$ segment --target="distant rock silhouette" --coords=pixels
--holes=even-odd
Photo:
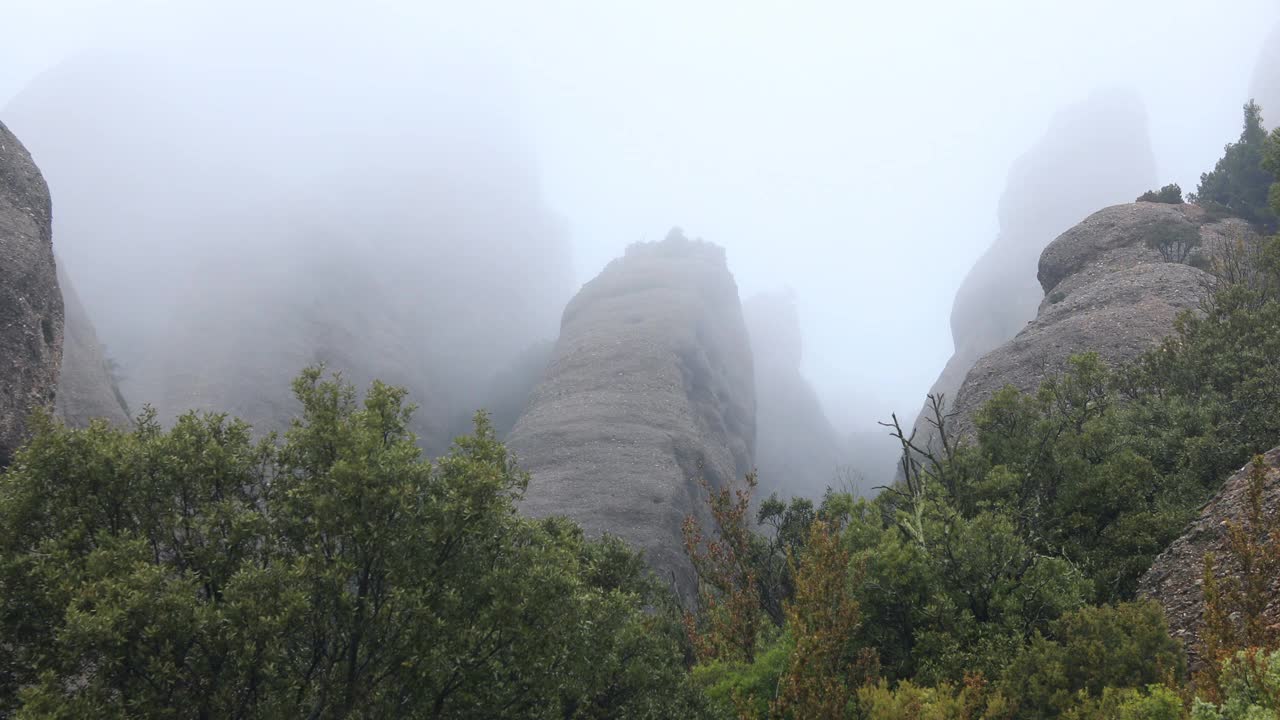
[[[681,543],[681,524],[689,514],[705,513],[705,494],[696,480],[701,476],[716,489],[741,479],[752,467],[756,431],[751,350],[736,286],[720,246],[686,238],[676,229],[664,241],[632,245],[577,294],[564,311],[560,334],[550,365],[508,439],[522,467],[533,476],[522,508],[532,516],[565,515],[580,523],[589,534],[614,533],[641,550],[663,577],[671,577],[687,600],[694,591],[694,577]]]
[[[56,414],[72,427],[85,427],[94,419],[103,419],[118,425],[126,425],[130,421],[127,405],[113,377],[112,372],[88,314],[79,299],[62,263],[59,263],[57,276],[65,308],[65,326],[62,362],[55,406]]]
[[[1091,350],[1112,365],[1136,358],[1172,332],[1175,318],[1181,311],[1198,307],[1212,276],[1185,263],[1171,262],[1146,243],[1151,234],[1183,232],[1199,236],[1199,246],[1186,260],[1213,253],[1216,248],[1251,234],[1246,222],[1234,219],[1210,222],[1202,208],[1191,204],[1174,205],[1142,202],[1110,207],[1095,213],[1054,240],[1041,255],[1038,277],[1046,294],[1036,318],[1011,340],[985,355],[972,367],[955,398],[953,426],[954,436],[971,436],[977,410],[1006,384],[1033,393],[1047,377],[1064,369],[1069,356]]]
[[[0,467],[8,465],[14,451],[24,441],[29,413],[38,406],[52,409],[62,358],[64,307],[57,281],[52,242],[50,195],[44,178],[24,146],[4,124],[0,122]]]
[[[1280,126],[1280,24],[1277,24],[1268,36],[1256,65],[1251,84],[1251,97],[1262,107],[1264,120],[1268,129]]]
[[[827,487],[835,484],[843,457],[840,439],[825,414],[814,388],[801,373],[802,341],[798,315],[794,298],[785,293],[755,295],[743,304],[743,312],[751,341],[755,375],[757,434],[756,457],[761,496],[775,491],[784,496],[820,497]]]
[[[1050,241],[1100,207],[1128,201],[1156,184],[1155,163],[1149,141],[1145,110],[1135,93],[1124,91],[1100,92],[1056,114],[1045,136],[1014,163],[999,205],[1000,234],[967,274],[957,292],[950,318],[955,351],[928,393],[946,396],[949,406],[973,364],[985,354],[1015,336],[1034,316],[1044,294],[1035,277],[1038,258]],[[923,408],[914,425],[928,435]]]
[[[416,405],[414,430],[430,453],[443,452],[454,435],[469,429],[470,415],[496,393],[491,384],[525,348],[554,337],[560,311],[573,290],[566,227],[543,203],[532,154],[518,131],[501,81],[459,84],[460,67],[392,62],[370,47],[310,68],[290,68],[249,47],[247,57],[210,59],[102,54],[74,58],[40,77],[12,101],[4,116],[26,131],[58,201],[59,254],[76,270],[76,289],[95,319],[95,330],[122,368],[122,390],[133,405],[153,404],[164,422],[190,408],[231,412],[263,431],[284,429],[297,410],[288,384],[303,366],[320,361],[361,385],[376,377],[408,387]],[[395,92],[369,92],[371,78],[394,84]],[[235,69],[252,68],[253,82],[243,82]]]

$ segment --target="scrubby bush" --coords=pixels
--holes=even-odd
[[[1183,204],[1184,201],[1181,188],[1178,184],[1174,183],[1162,187],[1159,191],[1151,190],[1147,191],[1137,198],[1137,202],[1149,202],[1169,204]]]

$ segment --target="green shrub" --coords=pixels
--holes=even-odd
[[[1147,191],[1137,198],[1137,202],[1149,202],[1169,204],[1184,204],[1181,187],[1178,184],[1174,183],[1162,187],[1159,191],[1151,190]]]
[[[1240,653],[1224,662],[1221,679],[1225,695],[1220,705],[1197,700],[1192,713],[1193,720],[1266,720],[1280,716],[1280,651],[1254,650]]]
[[[578,527],[562,519],[526,520],[515,509],[527,482],[484,417],[436,464],[423,460],[409,430],[404,391],[375,382],[361,404],[353,388],[310,368],[293,385],[302,410],[281,444],[253,441],[248,426],[220,415],[184,415],[166,432],[148,412],[130,432],[99,423],[73,431],[43,416],[34,421],[35,436],[0,478],[0,611],[6,638],[0,645],[0,714],[14,717],[627,718],[699,715],[698,696],[686,682],[683,637],[667,596],[632,552],[615,540],[587,541]]]
[[[1169,635],[1162,608],[1152,601],[1080,609],[1066,614],[1053,624],[1048,636],[1037,635],[1009,667],[1001,686],[1007,696],[1018,705],[1019,718],[1057,718],[1077,704],[1080,697],[1101,698],[1108,687],[1138,689],[1162,682],[1181,681],[1185,672],[1183,648]]]

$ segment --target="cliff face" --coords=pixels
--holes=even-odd
[[[6,466],[24,438],[28,414],[35,407],[53,407],[62,356],[64,309],[58,285],[52,248],[51,201],[45,181],[26,149],[4,124],[0,123],[0,467]]]
[[[374,377],[407,386],[419,407],[414,428],[429,452],[441,452],[491,394],[490,383],[520,351],[554,336],[560,311],[572,291],[568,235],[542,201],[535,168],[498,80],[457,87],[454,70],[424,58],[420,67],[391,62],[371,50],[302,71],[273,65],[270,56],[204,60],[113,55],[78,58],[40,77],[12,102],[5,115],[32,135],[29,145],[42,164],[58,202],[59,255],[77,270],[76,289],[94,316],[96,331],[122,368],[124,396],[139,406],[150,402],[165,421],[190,408],[232,412],[264,431],[283,428],[297,409],[288,384],[304,365],[322,361],[361,385]],[[253,83],[239,82],[224,64],[254,68]],[[368,78],[394,84],[395,92],[369,92]]]
[[[59,263],[57,276],[65,308],[65,328],[62,360],[55,407],[56,414],[71,427],[86,427],[91,420],[100,418],[119,425],[127,424],[130,418],[126,403],[114,379],[103,350],[90,319],[62,265]]]
[[[1156,558],[1151,567],[1139,580],[1139,596],[1154,598],[1163,606],[1173,636],[1181,640],[1190,657],[1192,670],[1199,669],[1200,634],[1203,627],[1203,585],[1204,556],[1211,551],[1217,559],[1216,574],[1219,578],[1239,576],[1240,568],[1228,551],[1227,522],[1244,523],[1248,506],[1248,483],[1252,465],[1248,464],[1231,476],[1224,485],[1223,490],[1208,503],[1184,534]],[[1264,457],[1266,465],[1263,498],[1264,517],[1273,528],[1280,520],[1280,447],[1266,453]],[[1270,624],[1280,623],[1280,577],[1271,592],[1272,601],[1266,612]]]
[[[1231,219],[1209,223],[1199,206],[1133,203],[1102,209],[1054,240],[1041,255],[1038,277],[1045,294],[1036,317],[1015,338],[982,357],[969,372],[955,398],[953,427],[958,436],[972,434],[976,411],[998,390],[1009,384],[1025,392],[1035,391],[1046,377],[1063,369],[1070,355],[1088,351],[1097,352],[1105,362],[1115,364],[1138,357],[1172,331],[1174,319],[1181,311],[1197,307],[1211,278],[1208,273],[1184,263],[1171,261],[1148,243],[1153,238],[1196,238],[1200,245],[1183,260],[1192,261],[1223,243],[1246,236],[1250,231],[1242,221]]]
[[[662,242],[634,245],[579,291],[564,311],[560,334],[549,367],[508,439],[521,465],[533,475],[523,507],[533,516],[565,515],[579,522],[589,534],[614,533],[645,552],[646,559],[688,599],[694,591],[694,577],[681,545],[681,525],[686,517],[705,508],[705,494],[696,481],[700,476],[716,488],[742,478],[752,467],[756,429],[751,351],[736,287],[721,248],[673,232]]]
[[[1136,94],[1118,91],[1097,94],[1058,113],[1045,137],[1014,163],[999,206],[999,235],[964,278],[952,306],[951,325],[955,351],[929,392],[946,395],[949,406],[969,370],[980,357],[1010,339],[1034,318],[1044,292],[1034,279],[1039,255],[1051,240],[1098,208],[1130,200],[1155,185],[1155,164],[1148,138],[1145,112]],[[915,423],[922,433],[923,410]]]
[[[839,438],[826,416],[815,391],[801,373],[802,341],[798,315],[793,298],[780,294],[756,295],[743,304],[743,312],[750,337],[755,376],[757,433],[756,458],[762,496],[776,491],[783,496],[819,497],[827,487],[835,484],[842,457]]]

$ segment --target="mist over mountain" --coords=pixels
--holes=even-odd
[[[0,713],[0,718],[429,718],[433,720],[1050,720],[1258,720],[1280,716],[1280,80],[1280,8],[1274,0],[737,4],[370,0],[10,0],[0,12]]]
[[[1251,97],[1261,105],[1270,117],[1273,126],[1280,117],[1280,24],[1277,24],[1271,31],[1267,38],[1257,61],[1250,88]]]
[[[1131,199],[1156,184],[1155,162],[1148,137],[1148,120],[1140,98],[1130,90],[1099,92],[1057,113],[1043,137],[1014,162],[999,204],[1000,231],[993,243],[968,272],[954,299],[950,319],[955,352],[927,394],[954,399],[962,381],[977,359],[1013,337],[1034,315],[1045,293],[1035,278],[1040,253],[1054,238],[1098,208]],[[917,429],[927,430],[925,405],[915,422]]]
[[[827,417],[816,392],[801,370],[803,343],[794,294],[782,292],[757,294],[743,302],[743,313],[751,341],[755,375],[757,428],[756,463],[762,495],[777,492],[784,496],[795,495],[817,497],[828,487],[838,482],[841,468],[850,458]]]
[[[59,251],[82,276],[74,279],[123,378],[122,390],[133,405],[154,404],[166,420],[189,407],[235,411],[264,429],[283,429],[293,408],[287,382],[302,365],[323,361],[363,385],[375,377],[412,387],[423,406],[421,432],[427,445],[438,452],[484,398],[487,384],[510,357],[553,334],[561,305],[571,290],[570,248],[561,222],[540,197],[534,159],[513,125],[501,81],[480,71],[460,83],[456,67],[431,63],[387,69],[387,58],[374,52],[303,67],[252,55],[231,60],[163,55],[83,55],[40,76],[5,109],[5,116],[27,136],[59,199],[55,223]]]

